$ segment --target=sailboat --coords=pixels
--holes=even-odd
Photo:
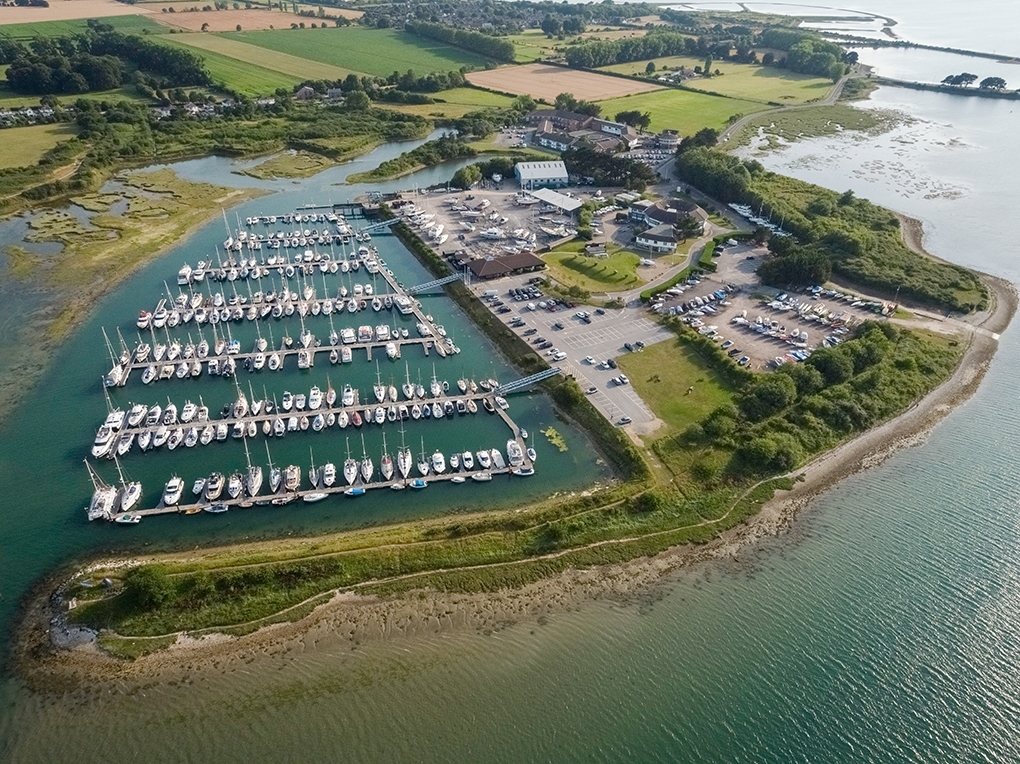
[[[86,459],[85,464],[93,484],[94,490],[87,512],[88,520],[105,519],[109,520],[112,516],[117,496],[117,490],[105,483]]]
[[[268,462],[270,469],[270,474],[269,483],[271,492],[276,493],[281,485],[283,477],[282,472],[278,467],[273,466],[268,444],[267,441],[266,446]]]
[[[347,447],[347,457],[344,463],[343,470],[344,477],[349,485],[354,485],[353,484],[357,478],[358,470],[357,462],[352,458],[350,453],[349,438],[346,439]]]
[[[380,465],[380,470],[384,480],[389,481],[393,478],[394,467],[392,459],[387,449],[386,445],[385,432],[383,435],[383,448]]]
[[[367,452],[365,448],[364,437],[362,434],[363,454],[363,458],[360,467],[361,476],[365,484],[370,483],[374,472],[374,466],[372,460],[367,456]]]
[[[121,488],[119,498],[119,511],[125,513],[130,511],[137,503],[141,497],[142,487],[141,483],[137,481],[127,483],[125,479],[118,459],[115,454],[113,458],[117,467]]]
[[[248,467],[243,480],[244,485],[244,489],[250,497],[254,498],[258,493],[261,488],[263,481],[263,474],[261,466],[252,464],[246,438],[244,442]]]
[[[401,426],[402,444],[397,456],[397,467],[402,477],[406,479],[410,473],[413,462],[413,458],[409,448],[407,448],[404,439],[404,430]]]
[[[309,449],[310,455],[310,459],[309,480],[313,488],[319,488],[321,476],[321,471],[314,466],[314,457],[312,449]]]
[[[425,454],[424,443],[422,437],[421,445],[422,447],[420,457],[417,466],[419,472],[424,478],[429,472],[429,462]]]
[[[381,375],[377,361],[377,381],[373,388],[374,394],[378,403],[382,403],[386,400],[387,394],[387,387],[381,383]]]

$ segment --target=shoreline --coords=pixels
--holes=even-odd
[[[937,424],[978,389],[998,346],[997,333],[1008,325],[1018,306],[1018,293],[1011,283],[983,274],[995,304],[978,325],[957,369],[949,379],[904,413],[825,454],[796,471],[797,485],[768,501],[756,515],[705,544],[674,547],[652,557],[638,558],[619,564],[566,571],[520,588],[488,593],[457,594],[425,589],[390,597],[337,592],[298,621],[273,624],[239,637],[216,633],[197,638],[182,634],[172,645],[131,661],[114,657],[100,649],[92,637],[73,628],[50,630],[59,618],[58,603],[52,595],[54,575],[31,594],[14,640],[10,664],[16,674],[37,691],[48,692],[82,686],[95,681],[175,681],[205,670],[250,669],[252,660],[300,653],[321,643],[350,652],[369,641],[431,637],[442,633],[472,631],[485,634],[573,610],[587,603],[604,600],[622,604],[656,595],[655,586],[667,583],[670,575],[708,562],[732,560],[742,549],[789,531],[800,512],[815,498],[849,476],[878,465],[903,448],[920,445]]]

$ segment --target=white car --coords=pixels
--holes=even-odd
[[[583,359],[585,363],[593,366],[596,364],[595,359],[591,356],[587,356]]]
[[[554,361],[562,361],[567,358],[567,354],[564,352],[558,352],[552,356]]]

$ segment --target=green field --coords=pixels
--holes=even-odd
[[[60,142],[75,136],[79,130],[73,125],[62,123],[39,125],[3,129],[0,135],[3,139],[0,149],[0,169],[5,169],[33,165],[48,151]]]
[[[613,292],[633,288],[644,283],[636,274],[641,259],[639,255],[619,248],[608,247],[609,256],[605,258],[586,257],[583,253],[583,243],[573,242],[543,255],[550,274],[555,280],[567,287],[576,286],[590,292]]]
[[[648,346],[641,352],[625,354],[617,359],[620,367],[627,374],[631,384],[642,399],[669,428],[668,432],[655,431],[655,438],[681,433],[692,424],[702,421],[711,411],[732,400],[731,387],[690,348],[676,338]]]
[[[389,104],[385,102],[378,102],[378,107],[389,108],[406,113],[411,113],[423,116],[442,116],[458,118],[468,113],[488,108],[509,108],[513,99],[504,95],[473,88],[456,88],[428,95],[437,99],[442,99],[443,103],[425,104]]]
[[[712,71],[719,70],[723,74],[706,79],[699,77],[684,82],[686,88],[719,93],[730,97],[766,102],[795,104],[823,98],[833,86],[831,81],[776,68],[757,65],[715,62]],[[675,56],[653,59],[657,69],[665,65],[671,68],[684,66],[692,70],[696,66],[703,66],[704,60]],[[649,61],[639,61],[605,67],[600,70],[632,75],[644,73]]]
[[[651,114],[650,130],[657,132],[666,129],[676,129],[683,135],[690,135],[705,127],[720,129],[724,127],[732,116],[749,114],[767,109],[766,104],[730,98],[726,98],[672,89],[666,89],[600,101],[602,114],[611,118],[620,111],[637,110]]]
[[[555,54],[554,46],[559,42],[554,39],[549,39],[541,30],[529,30],[521,34],[504,37],[515,45],[515,61],[522,63],[529,63],[543,57]]]
[[[428,41],[398,30],[351,27],[347,28],[269,30],[225,33],[219,37],[247,43],[260,49],[270,50],[362,73],[384,77],[396,71],[404,72],[410,69],[420,76],[435,71],[452,71],[464,66],[483,67],[487,63],[483,57],[436,42]],[[259,58],[246,56],[245,60],[263,64]]]
[[[0,25],[0,35],[24,42],[40,37],[68,36],[78,34],[87,29],[87,19],[75,19],[16,24]],[[101,19],[103,23],[109,25],[126,34],[166,34],[170,29],[154,21],[147,15],[125,15],[105,17]]]
[[[202,57],[214,81],[223,82],[226,87],[249,96],[273,93],[278,87],[291,90],[293,86],[307,79],[342,79],[348,74],[347,70],[268,50],[215,35],[198,33],[161,38],[161,42],[189,49]]]

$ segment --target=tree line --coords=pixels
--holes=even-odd
[[[895,291],[925,304],[962,312],[979,309],[987,295],[977,276],[964,268],[918,255],[907,248],[902,239],[897,217],[891,212],[849,192],[839,193],[767,171],[758,161],[748,161],[701,146],[677,154],[676,173],[683,180],[723,202],[740,202],[768,216],[793,237],[770,237],[769,246],[772,256],[761,265],[758,273],[768,283],[781,287],[822,283],[832,274],[842,275],[863,288],[876,288],[891,295]]]
[[[81,35],[33,39],[27,46],[10,39],[0,40],[0,63],[9,65],[6,76],[10,88],[16,92],[29,95],[72,94],[113,89],[128,81],[130,67],[137,70],[136,81],[153,88],[208,85],[212,83],[200,57],[186,50],[163,46],[136,36],[119,33],[108,25],[90,21],[90,28]]]
[[[762,46],[786,51],[786,56],[774,62],[778,66],[796,72],[830,79],[835,82],[845,74],[848,59],[842,48],[836,44],[806,33],[784,28],[768,28],[761,33],[760,42]]]
[[[698,52],[698,40],[676,32],[653,30],[641,37],[627,38],[616,40],[592,40],[571,47],[566,50],[564,56],[570,66],[580,68],[596,68],[615,64],[667,56],[690,55]]]
[[[733,403],[720,406],[700,423],[694,425],[682,436],[688,443],[709,445],[729,450],[734,454],[729,470],[735,475],[763,475],[788,472],[816,454],[830,449],[846,438],[870,428],[907,408],[911,403],[926,394],[951,372],[958,354],[920,336],[887,323],[866,322],[851,339],[836,347],[818,349],[803,363],[783,365],[772,375],[755,375],[739,390]]]
[[[655,180],[655,173],[648,165],[625,157],[619,157],[601,153],[585,147],[567,149],[561,156],[569,174],[587,178],[593,178],[596,186],[621,186],[631,190],[642,191]]]
[[[515,57],[515,48],[511,42],[478,32],[426,21],[409,20],[405,23],[404,30],[421,37],[432,39],[473,52],[485,57],[502,61],[513,62]]]

